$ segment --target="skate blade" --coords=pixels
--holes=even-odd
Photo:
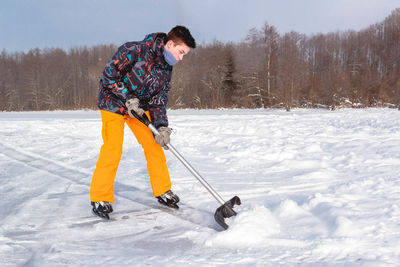
[[[179,206],[176,204],[170,204],[162,203],[160,202],[162,206],[164,206],[175,209],[179,209]]]
[[[171,208],[178,209],[179,209],[179,206],[176,204],[168,204],[170,205],[165,205]]]

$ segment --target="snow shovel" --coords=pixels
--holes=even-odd
[[[241,201],[239,197],[235,196],[231,199],[229,201],[225,202],[221,197],[201,176],[186,160],[174,147],[171,143],[169,143],[166,145],[169,149],[181,162],[199,181],[211,194],[221,205],[216,211],[214,215],[216,222],[226,230],[229,226],[225,222],[225,218],[229,218],[237,214],[233,209],[234,205],[240,205]],[[151,130],[154,135],[160,135],[159,131],[151,123],[149,119],[145,113],[143,116],[139,116],[135,111],[131,110],[131,113],[140,121],[147,126]]]

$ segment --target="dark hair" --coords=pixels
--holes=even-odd
[[[184,43],[189,47],[194,48],[196,47],[196,43],[190,32],[186,27],[177,25],[173,28],[170,31],[167,35],[167,39],[166,37],[167,43],[170,39],[171,40],[178,44],[183,42]]]

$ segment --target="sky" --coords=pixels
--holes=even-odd
[[[118,45],[128,41],[142,40],[147,33],[158,32],[167,32],[176,25],[183,25],[189,28],[198,43],[210,43],[216,40],[223,42],[239,42],[245,39],[248,32],[251,28],[261,28],[266,22],[276,27],[279,33],[283,34],[287,32],[294,31],[309,35],[337,31],[360,30],[379,22],[391,14],[394,9],[400,7],[400,0],[245,0],[141,0],[4,0],[0,0],[0,51],[5,50],[9,52],[26,52],[34,48],[50,48],[59,47],[67,50],[72,47],[81,46],[89,46],[112,43]]]

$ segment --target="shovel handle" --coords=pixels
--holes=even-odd
[[[213,196],[221,205],[225,205],[225,202],[222,198],[207,182],[190,164],[175,148],[172,144],[169,143],[165,145],[169,148],[169,149],[176,157],[198,180]],[[159,131],[156,128],[150,121],[146,114],[143,114],[143,116],[139,116],[134,110],[131,110],[131,112],[135,117],[136,118],[143,123],[156,135],[160,135]]]
[[[167,145],[169,149],[176,157],[197,179],[213,196],[221,205],[225,204],[225,202],[222,198],[207,182],[190,164],[175,148],[171,143],[167,144]],[[154,126],[150,124],[150,126]]]

